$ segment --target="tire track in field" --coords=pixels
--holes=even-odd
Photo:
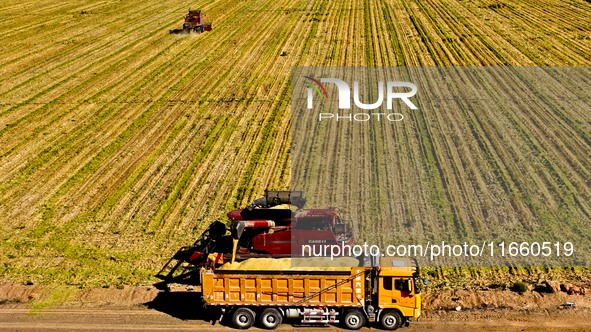
[[[409,52],[410,53],[416,52],[418,62],[415,64],[423,66],[438,65],[444,65],[439,59],[438,50],[434,44],[430,39],[427,29],[424,25],[426,21],[416,3],[417,2],[411,1],[407,2],[401,1],[408,15],[413,31],[420,39],[421,43],[414,43],[417,49],[413,51]]]
[[[383,59],[387,53],[382,47],[381,39],[388,31],[382,31],[380,15],[379,14],[379,8],[377,3],[373,1],[367,1],[366,15],[367,20],[366,24],[370,24],[368,30],[370,34],[366,37],[367,42],[366,46],[371,49],[365,53],[372,58],[367,59],[372,65],[379,66],[387,65]]]
[[[323,61],[319,61],[320,56],[325,48],[321,48],[321,43],[317,39],[318,31],[322,31],[318,20],[311,20],[310,24],[311,28],[310,33],[307,39],[303,49],[301,53],[302,57],[297,60],[297,65],[304,66],[316,66],[326,62]],[[319,2],[314,2],[309,5],[309,11],[316,13],[325,13],[326,3],[324,0]]]
[[[354,8],[354,15],[352,15],[350,22],[342,22],[349,27],[348,36],[349,40],[353,40],[350,44],[347,49],[347,53],[346,64],[350,64],[358,66],[364,65],[364,54],[365,53],[358,51],[364,47],[364,43],[363,36],[360,31],[363,31],[363,2],[360,0],[356,0]]]
[[[381,63],[382,66],[400,66],[407,65],[406,60],[407,56],[403,51],[403,39],[404,30],[409,29],[410,24],[404,8],[400,7],[400,4],[393,1],[375,4],[376,21],[379,25],[378,31],[382,34],[377,40],[380,52],[382,58]],[[402,27],[395,26],[398,22]],[[401,21],[407,21],[406,25]],[[395,10],[393,6],[398,6]]]
[[[377,35],[376,28],[372,23],[372,18],[371,14],[372,12],[372,8],[370,0],[364,0],[364,6],[363,4],[364,14],[364,32],[365,42],[364,46],[365,52],[365,64],[368,66],[376,66],[375,43],[374,36]]]

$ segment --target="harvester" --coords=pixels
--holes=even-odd
[[[188,284],[192,285],[200,284],[199,270],[203,268],[212,268],[222,262],[233,260],[240,261],[252,258],[280,258],[310,255],[301,251],[304,245],[308,248],[341,243],[352,246],[354,242],[353,232],[350,226],[342,220],[338,210],[334,208],[312,209],[303,209],[306,202],[301,191],[266,191],[264,196],[252,202],[247,208],[234,210],[227,213],[230,226],[218,221],[213,222],[192,245],[181,247],[156,276],[162,280],[157,286],[166,290],[168,283]]]
[[[192,31],[197,33],[201,33],[205,31],[212,31],[212,24],[204,22],[205,15],[203,14],[202,10],[189,10],[187,15],[184,18],[183,29],[176,29],[170,30],[170,33],[175,34],[188,34]]]

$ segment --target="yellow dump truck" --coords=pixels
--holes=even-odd
[[[246,329],[257,323],[261,328],[272,329],[278,328],[284,318],[297,319],[302,323],[343,323],[344,327],[353,330],[359,329],[367,323],[377,323],[383,329],[394,330],[402,326],[409,326],[411,318],[420,318],[421,297],[420,292],[423,281],[420,277],[417,260],[385,258],[381,260],[379,266],[371,267],[352,267],[348,270],[337,271],[333,270],[327,271],[315,269],[289,270],[205,270],[201,271],[202,295],[206,307],[217,309],[220,315],[220,321],[224,316],[237,329]]]

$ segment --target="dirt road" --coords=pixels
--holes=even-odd
[[[72,309],[50,309],[42,310],[20,309],[0,309],[0,331],[221,331],[234,329],[218,324],[214,325],[202,319],[181,319],[157,310],[144,308],[132,309]],[[400,331],[416,332],[421,331],[441,331],[445,332],[472,331],[585,331],[591,330],[589,319],[591,311],[587,309],[566,309],[561,311],[549,312],[517,312],[509,310],[493,310],[489,312],[484,311],[427,313],[428,317],[412,324],[410,328],[404,328]],[[346,331],[336,326],[300,326],[288,324],[284,324],[277,330],[282,331]],[[261,331],[258,327],[250,330]],[[371,328],[364,328],[365,332]]]
[[[0,332],[11,331],[215,331],[235,330],[218,323],[214,325],[210,322],[211,317],[200,306],[200,293],[193,291],[184,291],[180,288],[171,292],[160,292],[149,286],[136,287],[87,289],[72,293],[60,304],[50,301],[60,292],[41,286],[27,286],[11,284],[0,284]],[[432,331],[452,332],[473,331],[591,331],[591,302],[586,295],[568,295],[564,292],[552,294],[532,292],[517,294],[510,291],[483,291],[449,290],[426,293],[424,297],[423,316],[419,322],[413,322],[409,328],[404,328],[399,331],[415,332]],[[277,330],[298,332],[319,331],[347,331],[337,326],[303,326],[286,321]],[[567,302],[577,302],[574,308],[560,309],[560,305]],[[263,331],[256,327],[252,331]],[[460,306],[459,312],[453,309]],[[361,330],[368,331],[370,327]]]

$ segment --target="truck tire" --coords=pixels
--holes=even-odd
[[[353,330],[357,330],[364,326],[365,324],[365,317],[363,313],[359,310],[357,309],[353,309],[348,311],[347,311],[344,317],[344,326],[348,329]]]
[[[386,311],[382,313],[380,319],[380,323],[383,329],[388,330],[395,330],[401,326],[403,322],[402,317],[402,316],[399,312],[394,310],[389,310],[391,311]]]
[[[251,309],[247,308],[237,308],[232,314],[231,321],[233,326],[238,329],[247,329],[251,327],[254,323],[255,319],[255,313]]]
[[[263,328],[271,330],[276,329],[282,322],[282,316],[280,312],[276,309],[274,308],[267,308],[260,314],[259,319],[260,326]]]

